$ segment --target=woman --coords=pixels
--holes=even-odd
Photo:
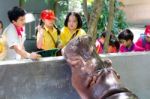
[[[61,43],[59,47],[63,48],[71,39],[77,36],[81,36],[86,34],[84,30],[80,27],[82,27],[82,22],[81,18],[79,14],[75,12],[70,12],[66,17],[64,24],[64,26],[61,31],[60,38]]]

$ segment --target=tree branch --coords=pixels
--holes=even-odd
[[[94,0],[93,9],[93,10],[90,16],[90,20],[89,21],[87,34],[90,34],[92,36],[93,40],[93,42],[92,40],[93,44],[95,44],[97,32],[97,24],[101,13],[102,5],[102,1],[104,0]]]
[[[111,31],[113,26],[114,14],[115,0],[110,0],[109,5],[109,16],[107,28],[108,32],[106,35],[104,46],[104,53],[107,53],[108,51],[109,42],[110,36]]]
[[[83,0],[83,7],[82,5],[83,9],[84,15],[86,19],[88,25],[89,19],[89,14],[87,8],[87,0]]]

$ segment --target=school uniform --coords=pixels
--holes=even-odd
[[[144,49],[137,46],[136,44],[132,43],[133,44],[129,47],[127,47],[122,44],[120,47],[119,52],[132,52],[139,51],[143,51]]]
[[[6,50],[7,48],[5,60],[16,59],[21,59],[21,56],[18,54],[16,52],[12,47],[15,45],[17,45],[20,49],[24,49],[24,42],[26,38],[25,32],[23,28],[21,29],[23,30],[18,30],[15,26],[14,24],[10,23],[5,29],[3,33],[4,38],[5,36],[6,42]]]
[[[97,39],[96,42],[96,52],[99,54],[103,53],[103,44],[100,42],[101,41]]]
[[[72,38],[84,35],[86,35],[86,33],[83,29],[79,28],[81,29],[76,29],[76,31],[77,32],[73,33],[70,32],[68,27],[63,27],[61,30],[60,39],[62,47],[64,47]]]
[[[49,28],[44,27],[43,39],[42,40],[42,45],[41,49],[45,50],[49,50],[55,48],[56,48],[56,43],[58,40],[58,35],[57,30],[53,27],[54,28],[52,30],[47,29]],[[38,41],[38,38],[37,39]]]
[[[141,36],[137,41],[135,44],[139,47],[143,49],[143,51],[150,51],[150,42],[147,42],[145,37],[144,39],[142,36]]]

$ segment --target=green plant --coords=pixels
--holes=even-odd
[[[60,8],[62,9],[58,11],[60,12],[58,13],[57,14],[58,17],[57,18],[58,20],[56,22],[57,25],[60,30],[64,25],[64,21],[66,16],[68,12],[68,4],[67,0],[60,0],[58,1],[59,7]]]
[[[117,0],[115,2],[115,6],[114,4],[115,8],[115,13],[113,23],[112,34],[113,32],[116,36],[120,31],[120,30],[124,29],[128,27],[128,25],[126,21],[126,17],[124,11],[121,9],[119,8],[124,6],[122,2],[120,2]],[[102,33],[100,32],[107,30],[106,25],[107,27],[108,22],[109,10],[109,0],[104,0],[103,3],[104,4],[102,9],[102,13],[100,17],[100,19],[98,23],[98,32],[99,30],[98,35],[98,36]]]
[[[115,6],[114,4],[115,8],[115,11],[113,23],[112,34],[113,32],[116,36],[120,31],[121,30],[122,30],[128,27],[128,25],[126,21],[126,16],[123,10],[121,9],[120,8],[124,6],[123,3],[117,0],[115,0]],[[98,37],[102,34],[100,33],[107,30],[108,21],[109,13],[109,4],[110,0],[103,0],[103,5],[101,14],[100,16],[99,14],[100,18],[97,25],[97,37]],[[85,18],[83,16],[83,27],[86,31],[87,29],[87,25],[86,25],[87,23]],[[92,6],[90,5],[88,5],[88,11],[89,13],[92,9]]]

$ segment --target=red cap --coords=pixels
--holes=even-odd
[[[56,17],[53,11],[51,10],[43,10],[40,15],[41,20],[42,19],[46,19],[51,20],[56,19]]]
[[[150,25],[146,25],[145,34],[146,36],[150,37]]]

